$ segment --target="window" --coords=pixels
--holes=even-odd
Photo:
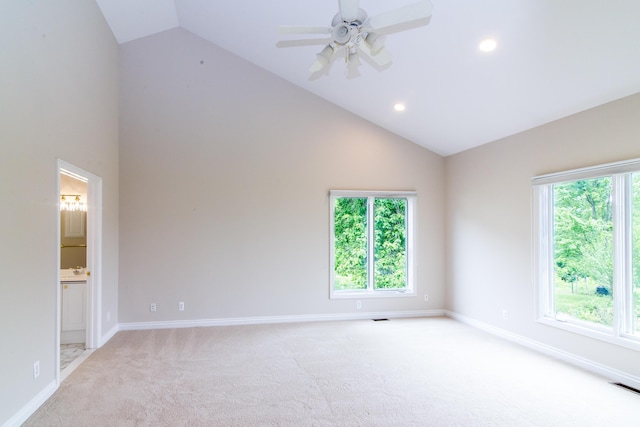
[[[535,278],[537,295],[537,317],[540,322],[634,348],[640,349],[640,159],[537,177],[533,179],[534,207]]]
[[[632,281],[633,285],[630,296],[631,302],[632,322],[633,326],[632,330],[635,335],[640,336],[640,173],[634,173],[632,176],[632,190],[631,194],[632,202],[632,223],[631,228],[632,246],[631,250],[632,256],[630,257],[632,265]]]
[[[406,296],[415,295],[413,265],[413,253],[414,207],[416,194],[412,192],[376,192],[332,191],[330,195],[331,227],[331,267],[330,294],[331,298],[374,296]]]

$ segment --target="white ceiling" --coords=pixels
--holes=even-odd
[[[308,69],[327,40],[320,36],[294,36],[278,34],[280,25],[329,26],[338,9],[337,0],[317,0],[301,2],[292,0],[96,0],[119,43],[123,43],[179,26],[335,104],[441,155],[450,155],[584,110],[640,91],[640,0],[614,0],[607,2],[592,0],[432,0],[434,8],[430,22],[387,35],[385,46],[393,56],[393,64],[381,72],[362,60],[359,77],[347,79],[342,55],[320,78],[311,78]],[[360,0],[360,6],[371,17],[418,0]],[[477,45],[486,37],[496,37],[499,47],[491,53],[478,52]],[[392,107],[398,101],[406,102],[406,112],[396,113]]]

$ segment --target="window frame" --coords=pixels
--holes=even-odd
[[[392,297],[413,297],[417,296],[415,273],[416,243],[416,217],[417,191],[370,191],[348,190],[330,190],[329,195],[330,240],[329,285],[330,291],[329,295],[330,299],[369,298]],[[373,285],[372,272],[374,267],[372,262],[367,263],[368,278],[366,289],[356,290],[335,290],[335,202],[336,198],[367,198],[367,214],[368,218],[367,225],[367,243],[373,239],[373,228],[368,226],[372,223],[374,213],[370,208],[375,198],[390,198],[403,199],[407,200],[406,211],[406,234],[405,238],[406,250],[406,287],[402,289],[375,289]],[[374,249],[368,245],[367,252],[371,255]],[[367,260],[372,260],[373,256],[368,256]]]
[[[640,174],[640,158],[626,161],[600,165],[539,176],[532,178],[533,216],[532,236],[533,248],[533,275],[535,291],[535,318],[537,322],[640,351],[640,334],[634,332],[632,256],[632,180],[633,174]],[[570,318],[558,318],[555,313],[554,304],[554,217],[553,186],[557,184],[611,176],[612,182],[613,259],[613,297],[614,319],[611,327]]]

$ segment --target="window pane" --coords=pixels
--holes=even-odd
[[[613,230],[611,201],[612,177],[604,177],[554,185],[554,291],[556,316],[560,320],[567,317],[608,326],[613,326]]]
[[[374,252],[375,263],[374,285],[375,289],[397,289],[406,287],[406,272],[407,268],[406,255],[406,199],[386,198],[376,198],[374,202],[374,216],[375,228],[374,233],[375,237]]]
[[[367,289],[367,198],[336,198],[334,204],[334,234],[335,238],[334,249],[335,253],[334,266],[334,290],[346,290]]]
[[[640,335],[640,174],[633,174],[632,183],[632,268],[633,272],[632,276],[633,284],[633,314],[634,332]]]

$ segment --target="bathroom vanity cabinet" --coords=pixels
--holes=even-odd
[[[84,343],[86,334],[86,280],[82,281],[65,281],[61,282],[61,344]]]

